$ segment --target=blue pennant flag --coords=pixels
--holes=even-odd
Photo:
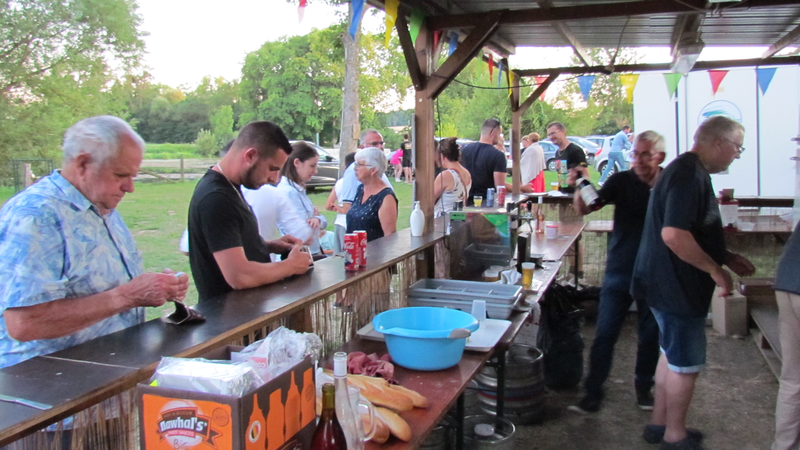
[[[585,75],[577,77],[579,85],[584,101],[588,102],[590,90],[591,90],[593,83],[596,77],[595,75]]]
[[[757,80],[763,96],[764,95],[770,84],[772,80],[777,69],[775,68],[757,68]]]
[[[350,26],[349,31],[351,38],[355,40],[356,35],[359,28],[362,15],[363,8],[366,0],[352,0],[353,15]]]
[[[456,50],[458,46],[458,34],[454,32],[450,32],[449,37],[449,51],[448,56],[452,55]]]
[[[503,66],[502,62],[499,62],[498,65],[499,70],[498,79],[498,87],[502,87],[502,84]]]

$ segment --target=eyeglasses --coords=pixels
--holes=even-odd
[[[649,158],[653,155],[650,151],[646,151],[640,152],[634,151],[632,154],[634,159],[645,159]]]
[[[745,150],[745,148],[741,145],[738,144],[732,140],[725,138],[721,138],[733,144],[737,147],[738,154],[740,154],[744,152]]]
[[[367,168],[371,167],[371,166],[365,163],[361,162],[356,162],[356,168],[362,167],[363,168]]]
[[[385,143],[385,141],[375,141],[371,142],[367,142],[366,144],[369,146],[374,147],[383,146]]]

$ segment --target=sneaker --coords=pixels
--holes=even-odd
[[[680,441],[672,443],[664,441],[661,442],[660,447],[661,450],[703,450],[702,445],[698,441],[687,436],[687,437]]]
[[[597,399],[587,396],[586,396],[575,405],[570,405],[567,409],[570,411],[583,415],[598,412],[600,408],[601,401]]]
[[[666,427],[662,425],[649,424],[644,427],[643,434],[643,438],[647,443],[654,444],[660,443],[663,439]],[[702,441],[703,435],[701,431],[693,428],[687,428],[687,437],[698,442]]]
[[[395,182],[399,182],[397,183],[401,182],[401,179],[400,178],[395,178]]]
[[[637,390],[637,404],[640,409],[644,411],[652,411],[654,408],[654,399],[649,389],[645,390]]]

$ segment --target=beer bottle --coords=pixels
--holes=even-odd
[[[322,388],[323,394],[323,409],[319,421],[312,437],[311,448],[315,450],[347,450],[347,442],[342,428],[336,416],[335,403],[335,390],[334,385],[330,383],[326,383]]]
[[[580,192],[581,198],[588,208],[592,211],[598,210],[604,206],[604,202],[599,196],[596,189],[588,179],[582,177],[577,182],[577,186]]]
[[[543,196],[539,196],[538,200],[537,209],[537,214],[536,233],[544,233],[545,220],[545,216],[543,200]]]

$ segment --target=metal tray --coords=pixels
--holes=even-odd
[[[408,292],[409,297],[445,300],[453,300],[468,301],[470,306],[473,300],[486,300],[488,309],[489,304],[512,305],[518,300],[523,291],[521,286],[495,283],[437,279],[421,279],[409,287]]]
[[[419,306],[442,307],[460,310],[467,313],[471,313],[472,307],[472,300],[449,300],[441,299],[421,298],[408,296],[408,306]],[[486,302],[486,314],[489,319],[494,319],[507,320],[515,309],[516,305],[513,303],[506,305]]]
[[[474,243],[467,246],[464,250],[464,258],[474,261],[478,261],[489,264],[506,265],[511,261],[511,251],[510,246],[506,245],[479,244]]]

